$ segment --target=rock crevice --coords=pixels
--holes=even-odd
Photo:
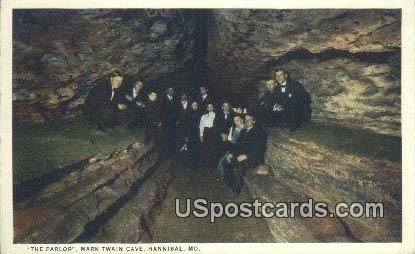
[[[140,204],[141,209],[127,215],[124,219],[133,216],[151,218],[164,196],[165,190],[172,176],[167,169],[174,164],[170,162],[162,164],[163,158],[153,149],[151,144],[142,144],[136,143],[129,147],[108,155],[95,156],[89,159],[89,163],[80,170],[74,171],[57,181],[45,186],[23,202],[15,204],[14,215],[15,243],[54,243],[87,242],[98,232],[107,221],[111,221],[116,216],[120,216],[120,212],[126,205],[132,206],[137,205],[130,200],[142,199],[146,202]],[[137,224],[137,230],[142,229],[137,235],[135,231],[119,231],[120,237],[130,237],[133,233],[137,243],[143,237],[151,234],[144,224]],[[113,241],[112,235],[107,235],[107,238],[100,238],[104,243]],[[155,188],[140,188],[147,185],[156,186]],[[146,223],[151,224],[151,220],[147,219]],[[31,220],[36,216],[39,220]]]

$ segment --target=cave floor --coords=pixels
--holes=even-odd
[[[281,241],[271,231],[267,219],[261,218],[217,218],[215,223],[210,223],[208,218],[197,218],[193,216],[186,218],[178,218],[175,213],[175,199],[180,198],[181,211],[184,211],[185,199],[189,198],[193,200],[203,198],[210,202],[220,202],[224,204],[228,202],[253,202],[255,198],[254,191],[249,189],[248,185],[244,186],[242,193],[238,196],[233,195],[219,178],[216,171],[208,169],[195,171],[180,163],[170,169],[175,178],[167,188],[167,195],[154,217],[154,223],[151,227],[152,237],[151,242],[270,242]],[[142,138],[142,131],[121,127],[116,128],[110,135],[96,130],[95,126],[82,122],[73,122],[58,126],[14,126],[13,133],[13,172],[15,181],[21,181],[38,177],[55,168],[102,153],[108,153],[125,147]],[[401,138],[382,135],[335,126],[311,122],[294,133],[277,129],[272,129],[268,132],[269,140],[277,142],[286,142],[290,140],[312,141],[317,143],[348,154],[355,154],[375,159],[380,158],[390,161],[400,163],[401,157]],[[271,184],[269,187],[276,191],[281,198],[287,196],[288,191]],[[259,182],[262,187],[265,182]]]
[[[71,122],[56,124],[14,124],[13,129],[13,180],[15,184],[36,178],[49,172],[57,168],[65,166],[77,161],[102,153],[108,153],[125,147],[138,140],[142,139],[142,131],[139,129],[134,129],[123,126],[119,126],[113,129],[112,133],[107,133],[97,130],[95,126],[79,119],[75,119]]]
[[[153,242],[274,242],[272,234],[268,227],[264,218],[243,218],[239,217],[231,218],[217,218],[214,223],[210,223],[209,218],[197,218],[192,215],[187,218],[180,218],[175,215],[175,199],[180,198],[180,203],[181,211],[185,212],[185,199],[189,197],[192,201],[198,198],[203,198],[211,202],[220,202],[224,204],[228,202],[252,202],[255,200],[249,192],[249,188],[245,185],[240,195],[235,197],[225,185],[223,181],[218,180],[218,174],[211,169],[202,169],[196,171],[183,166],[178,166],[173,169],[174,179],[168,188],[166,197],[162,205],[160,212],[156,214],[154,223],[152,227],[153,235]]]

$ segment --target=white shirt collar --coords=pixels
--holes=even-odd
[[[203,101],[207,96],[207,94],[203,95],[202,94]]]
[[[168,99],[171,101],[173,98],[170,94],[167,94]]]

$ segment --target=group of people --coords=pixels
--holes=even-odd
[[[311,110],[303,107],[311,102],[300,89],[298,84],[288,79],[288,75],[284,72],[277,71],[275,80],[267,81],[266,85],[268,90],[262,98],[259,107],[251,110],[244,109],[239,106],[233,107],[228,101],[224,101],[219,105],[215,104],[205,85],[199,88],[199,94],[191,97],[183,92],[177,100],[174,87],[168,87],[162,97],[153,89],[147,90],[141,81],[135,81],[132,86],[123,86],[123,74],[114,71],[109,80],[103,80],[92,89],[86,101],[86,110],[91,120],[95,122],[100,129],[106,131],[117,125],[125,123],[131,126],[143,127],[146,134],[146,139],[154,141],[157,149],[177,158],[187,161],[193,169],[216,169],[227,185],[237,194],[241,191],[244,181],[243,177],[249,168],[255,168],[263,163],[266,146],[266,135],[265,128],[271,126],[284,126],[295,130],[308,116],[294,116],[290,114],[311,114]]]

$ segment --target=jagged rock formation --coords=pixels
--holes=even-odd
[[[99,240],[103,242],[110,242],[114,240],[114,235],[119,241],[138,242],[151,237],[151,233],[148,229],[153,215],[165,195],[165,190],[172,177],[168,169],[174,165],[170,160],[160,164],[163,159],[161,155],[153,149],[151,144],[135,143],[129,147],[110,154],[100,155],[90,158],[87,164],[54,182],[44,186],[25,200],[15,205],[14,216],[15,243],[53,243],[88,242],[98,232],[103,232],[116,220],[128,210],[128,217],[121,217],[129,220],[128,226],[134,226],[136,230],[130,231],[113,231],[111,235],[98,234]]]
[[[266,156],[267,163],[272,167],[271,175],[261,176],[251,174],[247,181],[252,193],[264,200],[272,202],[307,202],[310,197],[316,202],[326,202],[329,206],[329,211],[334,214],[334,209],[337,203],[344,202],[351,204],[355,202],[382,202],[384,207],[384,218],[365,218],[365,214],[359,218],[327,218],[323,219],[315,218],[305,218],[286,219],[274,218],[269,221],[270,228],[278,241],[298,242],[335,241],[392,242],[401,240],[401,176],[400,139],[365,132],[361,133],[333,126],[319,125],[315,126],[311,125],[295,134],[290,134],[285,131],[275,130],[269,132],[268,146]],[[380,146],[376,144],[388,143],[388,146]]]
[[[270,78],[272,69],[278,66],[286,68],[294,78],[302,82],[311,95],[313,102],[313,117],[326,121],[336,122],[345,125],[370,129],[377,132],[400,136],[400,12],[395,10],[230,10],[215,10],[211,16],[212,28],[208,37],[207,63],[212,74],[212,81],[226,97],[250,98],[255,102],[254,94],[260,95],[260,80]]]
[[[72,117],[84,102],[88,92],[95,81],[107,75],[116,68],[121,69],[125,74],[137,79],[141,79],[148,84],[162,80],[172,82],[183,69],[190,68],[193,61],[195,19],[195,11],[160,10],[16,10],[14,14],[13,63],[13,96],[14,116],[16,120],[42,122],[50,120]],[[183,77],[180,82],[186,82]]]
[[[206,63],[208,71],[207,82],[220,97],[256,103],[261,93],[261,80],[269,78],[271,70],[277,66],[285,67],[294,78],[302,82],[311,95],[313,101],[314,119],[374,130],[376,132],[400,136],[400,13],[396,10],[237,10],[227,9],[202,12],[177,10],[130,10],[16,11],[14,18],[14,55],[13,96],[15,119],[25,121],[32,120],[41,122],[46,120],[72,117],[83,103],[94,81],[118,67],[131,76],[160,87],[168,83],[181,86],[189,85],[190,80],[199,79]]]

